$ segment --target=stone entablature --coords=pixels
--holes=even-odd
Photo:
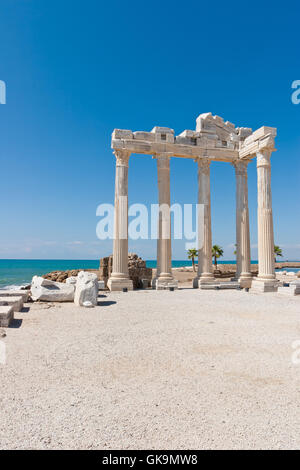
[[[210,113],[200,114],[196,121],[196,130],[185,130],[177,136],[175,136],[174,130],[166,127],[154,127],[151,132],[136,131],[115,129],[112,135],[112,148],[117,151],[119,150],[134,153],[155,155],[164,153],[174,157],[191,158],[206,157],[212,160],[232,162],[240,158],[254,158],[257,152],[266,149],[275,150],[275,146],[274,139],[276,135],[276,129],[271,127],[264,126],[254,132],[251,128],[241,127],[237,127],[228,121],[224,122],[222,118],[218,116],[214,116]]]

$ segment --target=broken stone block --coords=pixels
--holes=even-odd
[[[134,139],[139,140],[154,141],[155,141],[155,136],[154,134],[150,132],[145,132],[137,131],[133,133]]]
[[[97,305],[98,289],[98,280],[97,275],[89,272],[82,271],[78,274],[76,286],[74,301],[75,305],[80,306],[84,306],[84,303],[89,302],[93,305]]]
[[[0,306],[0,327],[9,327],[9,326],[11,322],[14,318],[14,311],[12,306]]]
[[[38,276],[34,276],[32,280],[31,291],[33,301],[41,300],[39,301],[60,302],[74,301],[74,295],[75,289],[74,285],[59,282],[55,282]]]
[[[289,296],[293,296],[300,295],[300,282],[294,281],[290,283],[288,284],[290,285],[281,287],[283,286],[278,287],[278,293]]]
[[[10,306],[12,307],[14,311],[21,311],[23,307],[23,298],[20,296],[8,296],[4,297],[0,297],[0,306]]]
[[[8,290],[4,289],[6,290],[0,290],[0,298],[3,297],[12,297],[21,296],[23,300],[24,303],[28,301],[29,293],[29,291],[27,290]]]
[[[174,143],[174,130],[166,127],[159,127],[157,126],[152,129],[151,133],[155,135],[155,141],[158,142],[163,142]]]
[[[112,134],[112,139],[133,139],[133,134],[131,130],[118,129],[114,129],[113,133]]]

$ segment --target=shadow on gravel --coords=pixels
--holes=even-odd
[[[13,319],[11,323],[10,324],[9,328],[20,328],[22,324],[23,320],[21,319]]]
[[[28,307],[23,307],[21,311],[22,313],[26,313],[30,311],[30,308]]]
[[[108,306],[118,303],[115,301],[98,301],[97,304],[97,306]]]

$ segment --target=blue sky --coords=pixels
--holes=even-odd
[[[40,258],[95,259],[111,252],[111,242],[96,240],[97,204],[113,202],[115,158],[109,149],[112,129],[151,130],[155,125],[172,127],[178,135],[182,130],[195,128],[195,119],[201,113],[211,111],[240,126],[256,128],[265,125],[278,127],[277,152],[272,155],[272,179],[275,240],[282,248],[286,259],[300,259],[299,185],[300,181],[300,106],[291,103],[292,81],[300,79],[299,40],[299,2],[255,2],[148,1],[42,0],[0,0],[0,77],[7,85],[7,103],[0,106],[1,213],[0,258]],[[234,169],[228,164],[216,163],[211,170],[213,242],[223,246],[226,259],[232,259],[235,239],[235,184]],[[156,164],[150,157],[137,155],[130,158],[129,181],[129,201],[149,204],[157,202]],[[171,159],[171,202],[197,203],[197,165],[192,161]],[[256,189],[256,169],[253,161],[249,166],[249,196],[252,254],[253,259],[257,258]],[[130,242],[130,249],[148,259],[155,258],[156,243],[152,241]],[[173,243],[173,259],[185,259],[184,240]]]

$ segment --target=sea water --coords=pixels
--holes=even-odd
[[[54,271],[62,271],[76,269],[99,269],[99,260],[0,260],[0,289],[9,286],[11,288],[30,283],[34,275],[42,275]],[[193,265],[190,260],[173,260],[172,263],[173,268],[184,266],[188,267]],[[156,268],[156,260],[147,260],[146,263],[147,267]],[[235,264],[235,261],[224,261],[219,260],[217,264]],[[284,270],[289,271],[298,272],[300,268],[284,268]],[[255,259],[251,264],[258,264]]]

